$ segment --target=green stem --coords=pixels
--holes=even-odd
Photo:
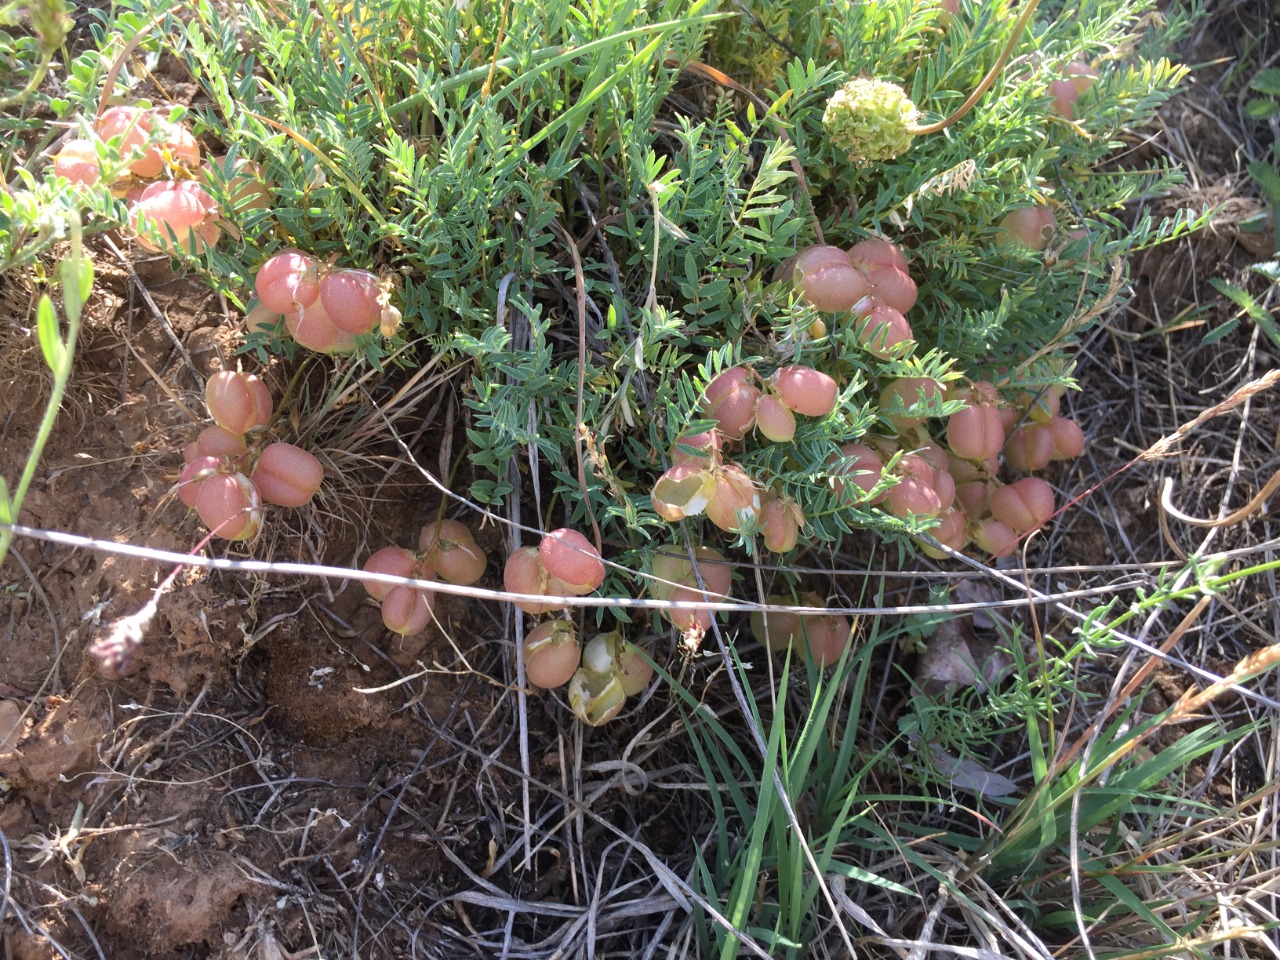
[[[0,99],[0,110],[6,109],[25,100],[36,90],[46,74],[53,57],[53,51],[49,51],[43,57],[40,63],[23,89],[8,97]],[[0,550],[0,559],[3,559],[3,552]]]
[[[81,225],[78,216],[73,215],[69,224],[70,230],[71,252],[62,265],[61,278],[67,322],[66,338],[57,340],[56,360],[50,357],[48,345],[42,342],[54,379],[51,395],[45,409],[36,437],[17,485],[10,497],[4,489],[3,478],[0,478],[0,509],[7,524],[16,520],[35,473],[44,449],[51,435],[72,371],[72,362],[78,337],[83,301],[81,282],[85,262],[82,247]],[[0,529],[0,565],[4,560],[14,536],[12,530]]]

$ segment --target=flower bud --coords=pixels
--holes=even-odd
[[[911,128],[919,117],[919,111],[899,85],[876,79],[856,78],[849,81],[831,97],[825,109],[822,122],[827,135],[834,146],[847,154],[852,163],[859,165],[892,159],[909,150],[914,136]]]

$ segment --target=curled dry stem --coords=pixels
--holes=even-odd
[[[1007,64],[1026,27],[1039,3],[1039,0],[1029,0],[1015,23],[1011,34],[995,63],[967,99],[952,114],[941,120],[931,124],[913,126],[908,128],[910,133],[917,135],[937,133],[956,123],[966,115],[989,89]]]
[[[575,443],[578,480],[587,514],[592,527],[594,543],[597,553],[602,555],[602,534],[592,511],[586,481],[583,450],[583,439],[586,428],[583,417],[586,357],[586,291],[584,271],[578,245],[564,227],[552,219],[551,225],[564,241],[573,258],[576,290],[576,310],[578,322],[578,356]]]

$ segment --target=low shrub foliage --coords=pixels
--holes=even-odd
[[[732,456],[758,488],[798,505],[805,521],[799,544],[838,544],[855,529],[902,538],[937,522],[833,495],[832,459],[841,445],[895,434],[896,400],[882,406],[883,388],[900,379],[994,382],[1004,403],[1070,385],[1072,343],[1120,294],[1125,255],[1193,229],[1200,213],[1126,225],[1124,205],[1172,185],[1180,174],[1156,161],[1128,159],[1126,131],[1151,115],[1185,73],[1163,57],[1146,2],[1098,0],[1065,17],[1045,3],[1019,38],[1003,4],[963,5],[953,17],[930,3],[813,4],[621,3],[523,5],[441,4],[381,0],[341,9],[299,2],[198,6],[198,15],[143,5],[211,102],[190,111],[196,134],[259,166],[273,203],[229,212],[238,228],[202,257],[218,287],[248,310],[255,306],[253,278],[273,256],[298,249],[323,269],[370,270],[404,323],[345,337],[365,363],[411,363],[429,351],[466,365],[471,499],[497,505],[516,488],[510,464],[529,446],[550,483],[543,510],[560,509],[575,527],[595,518],[612,559],[638,569],[656,546],[703,535],[696,524],[677,534],[648,496],[677,440],[707,427],[703,390],[722,369],[742,365],[764,378],[793,363],[820,370],[840,386],[834,411],[820,418],[773,416],[784,443],[751,431]],[[789,278],[787,260],[815,242],[847,248],[871,236],[890,239],[904,254],[919,296],[909,314],[910,353],[867,346],[876,332],[845,310],[820,315]],[[829,101],[852,77],[873,76],[905,90],[924,124],[953,113],[1013,41],[1009,59],[976,105],[943,132],[919,134],[892,160],[851,157],[823,127]],[[297,349],[276,326],[249,335],[249,352]],[[1042,210],[1052,227],[1021,243],[1011,218]],[[901,444],[907,451],[946,434],[936,418]],[[750,547],[759,527],[744,516],[737,545]],[[947,398],[921,412],[937,416],[964,408]],[[1055,99],[1065,81],[1076,95],[1068,112]],[[605,589],[635,592],[615,571]]]
[[[471,365],[473,497],[493,504],[511,489],[507,466],[516,450],[533,443],[579,522],[591,513],[617,547],[635,550],[670,537],[644,496],[674,440],[698,424],[701,392],[720,369],[745,362],[765,375],[796,359],[836,377],[843,390],[834,416],[800,425],[789,448],[749,441],[739,461],[753,478],[794,498],[806,513],[806,541],[837,542],[852,526],[896,534],[904,526],[864,505],[833,505],[822,480],[831,451],[880,427],[876,386],[903,376],[997,380],[1008,395],[1068,382],[1071,336],[1114,291],[1116,258],[1190,228],[1193,217],[1125,226],[1123,204],[1166,188],[1179,175],[1151,162],[1125,164],[1123,131],[1142,121],[1171,93],[1183,69],[1153,55],[1146,3],[1099,0],[1063,18],[1047,3],[1017,41],[1007,64],[975,107],[944,132],[916,136],[906,151],[886,162],[848,156],[823,125],[828,103],[849,79],[866,75],[901,86],[926,121],[947,115],[973,90],[1011,38],[1013,20],[999,3],[965,7],[952,17],[930,3],[732,5],[710,1],[489,6],[380,0],[348,9],[298,2],[194,8],[124,4],[122,24],[156,21],[141,50],[172,46],[210,102],[190,111],[196,135],[222,146],[231,164],[251,159],[272,191],[270,206],[223,192],[221,207],[238,229],[202,256],[217,284],[235,301],[251,307],[252,279],[271,256],[293,246],[340,269],[371,270],[390,283],[405,324],[389,339],[370,332],[358,338],[363,358],[377,364],[406,337]],[[845,248],[869,236],[885,236],[906,250],[920,296],[910,320],[917,351],[901,360],[868,355],[848,317],[826,318],[824,335],[813,337],[815,312],[780,275],[787,258],[819,238]],[[1058,226],[1045,249],[999,242],[1005,218],[1031,208],[1050,210]],[[102,66],[76,62],[61,115],[96,112]],[[571,461],[580,421],[604,464],[588,472],[584,499]],[[1063,116],[1053,84],[1078,85],[1076,117]],[[124,70],[111,91],[122,101],[143,78]],[[582,248],[581,281],[565,248],[568,236]],[[278,349],[276,334],[258,333],[249,348]],[[572,293],[581,285],[586,315],[575,317]],[[1081,85],[1082,64],[1099,76]]]

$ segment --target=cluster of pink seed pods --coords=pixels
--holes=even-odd
[[[1088,91],[1099,77],[1098,69],[1085,62],[1076,60],[1068,63],[1064,69],[1065,78],[1048,84],[1048,91],[1053,100],[1052,108],[1056,114],[1068,120],[1074,119],[1076,103],[1081,95]]]
[[[767,549],[786,553],[794,546],[805,519],[797,503],[761,489],[740,465],[724,457],[724,442],[741,440],[752,427],[771,442],[791,442],[796,431],[796,415],[826,417],[834,408],[839,388],[832,377],[806,366],[790,365],[778,369],[770,379],[764,381],[750,367],[738,366],[723,371],[707,385],[702,411],[704,417],[718,424],[712,431],[680,438],[671,451],[672,466],[658,478],[651,493],[651,501],[657,514],[672,522],[704,514],[720,529],[737,533],[745,520],[759,520]]]
[[[905,316],[918,300],[918,287],[909,274],[907,258],[898,247],[886,240],[874,238],[861,241],[847,250],[833,246],[818,245],[805,248],[790,263],[790,275],[801,297],[823,313],[850,314],[856,319],[859,341],[870,354],[881,359],[904,356],[910,352],[913,332]]]
[[[781,653],[791,648],[802,662],[811,662],[823,669],[835,665],[850,644],[853,634],[853,628],[848,618],[842,615],[801,614],[779,611],[753,613],[750,618],[750,625],[753,636],[770,652]],[[813,593],[801,594],[800,602],[802,606],[822,607],[826,605],[823,598]],[[769,605],[789,605],[788,598],[776,596],[769,598]]]
[[[550,689],[567,685],[570,709],[584,722],[595,727],[611,721],[622,710],[628,697],[641,693],[653,676],[652,666],[634,645],[624,640],[619,631],[598,634],[582,645],[572,620],[561,618],[539,622],[528,631],[522,650],[527,680],[535,687]],[[606,577],[603,560],[593,544],[578,531],[563,527],[545,534],[537,546],[522,547],[508,557],[504,570],[504,588],[509,592],[549,597],[545,600],[512,601],[519,609],[535,617],[554,611],[559,605],[553,597],[584,596],[598,589]]]
[[[356,348],[358,336],[379,329],[384,336],[390,336],[399,328],[400,311],[389,303],[389,286],[368,270],[348,268],[327,269],[310,255],[295,249],[286,249],[275,254],[262,265],[255,278],[255,288],[265,314],[254,318],[257,324],[268,325],[282,317],[288,333],[301,345],[317,352],[332,354],[349,353]]]
[[[93,133],[102,142],[117,138],[121,159],[126,160],[128,173],[139,180],[152,180],[164,173],[167,167],[181,171],[193,171],[201,161],[201,147],[190,131],[180,124],[171,123],[157,111],[134,106],[120,106],[107,109],[93,124]],[[100,182],[102,172],[95,140],[78,138],[67,141],[54,158],[55,173],[74,183],[91,186]],[[153,128],[158,137],[152,141]]]
[[[317,457],[292,444],[280,442],[264,443],[264,430],[270,421],[274,403],[264,381],[252,374],[225,371],[208,379],[205,394],[207,407],[216,424],[206,428],[183,451],[185,466],[179,478],[178,493],[181,500],[196,511],[215,536],[230,540],[253,540],[261,530],[263,503],[287,507],[305,506],[319,489],[325,475]]]
[[[98,142],[116,140],[129,175],[112,185],[112,190],[129,201],[136,243],[153,252],[200,254],[216,244],[222,232],[220,209],[207,187],[226,172],[226,158],[216,158],[203,166],[201,145],[184,125],[172,122],[159,111],[135,106],[120,106],[107,109],[93,124],[94,139],[73,139],[65,143],[53,160],[54,171],[71,182],[92,187],[102,179]],[[231,201],[239,210],[267,206],[271,197],[260,177],[260,168],[247,160],[234,163],[227,185]]]
[[[385,547],[375,552],[364,564],[365,572],[425,580],[439,579],[456,585],[469,586],[479,581],[487,568],[487,557],[476,543],[470,529],[459,520],[443,519],[423,526],[419,534],[416,551],[394,546]],[[381,603],[381,614],[385,626],[396,634],[409,635],[423,630],[431,620],[433,611],[432,592],[407,585],[365,581],[364,586],[369,595]]]
[[[653,667],[636,646],[623,639],[619,631],[597,634],[584,645],[579,642],[574,624],[565,618],[540,622],[527,634],[523,647],[526,675],[530,684],[545,690],[568,685],[568,701],[575,715],[590,726],[600,726],[615,718],[622,710],[628,697],[640,694],[653,678]]]
[[[878,398],[882,418],[897,436],[868,436],[862,443],[846,444],[832,460],[832,485],[836,492],[904,519],[939,519],[931,534],[941,544],[960,551],[971,542],[996,557],[1011,554],[1022,536],[1044,523],[1055,511],[1053,491],[1043,479],[1025,476],[1006,485],[996,478],[1003,466],[1027,474],[1041,469],[1052,460],[1079,456],[1085,445],[1079,425],[1057,414],[1062,389],[1050,389],[1039,398],[1021,397],[1021,404],[1006,403],[993,383],[979,382],[949,391],[930,378],[906,377],[885,383]],[[858,339],[871,355],[884,359],[904,356],[913,346],[904,315],[916,301],[917,287],[909,276],[905,254],[886,240],[863,240],[848,251],[828,246],[808,247],[794,259],[791,276],[802,298],[825,313],[849,313],[859,318]],[[1010,242],[1042,250],[1056,225],[1047,207],[1028,207],[1012,212],[1002,226]],[[921,406],[946,399],[963,401],[966,407],[950,417],[945,430],[945,448],[929,433]],[[925,552],[946,555],[926,543]]]
[[[693,548],[693,559],[686,550],[675,547],[659,549],[653,556],[650,569],[651,578],[648,582],[648,592],[653,599],[675,602],[690,602],[725,599],[730,595],[732,584],[731,569],[723,555],[709,546],[701,545]],[[684,635],[700,637],[711,628],[712,612],[704,608],[672,608],[662,610],[661,615]]]
[[[509,592],[550,597],[584,596],[593,592],[604,582],[605,568],[599,553],[591,542],[580,532],[567,528],[560,528],[544,535],[537,547],[522,547],[509,556],[504,569],[504,587]],[[514,601],[518,608],[534,616],[549,613],[559,607],[554,599],[543,601]]]
[[[1052,487],[1039,477],[1022,477],[1006,484],[997,479],[1004,466],[1022,474],[1042,469],[1052,461],[1077,457],[1084,449],[1084,436],[1077,423],[1058,414],[1061,390],[1049,390],[1033,402],[1025,396],[1023,406],[1004,403],[992,383],[978,382],[950,392],[950,398],[964,400],[967,406],[950,417],[945,430],[945,447],[934,440],[920,417],[885,417],[899,430],[896,437],[866,437],[864,442],[844,445],[832,460],[832,485],[836,492],[903,518],[939,518],[939,525],[929,532],[938,542],[959,552],[971,542],[987,553],[998,557],[1012,554],[1022,536],[1044,524],[1056,512]],[[943,395],[943,387],[930,381],[930,390],[913,381],[918,396]],[[924,543],[924,552],[940,557],[946,553]]]

